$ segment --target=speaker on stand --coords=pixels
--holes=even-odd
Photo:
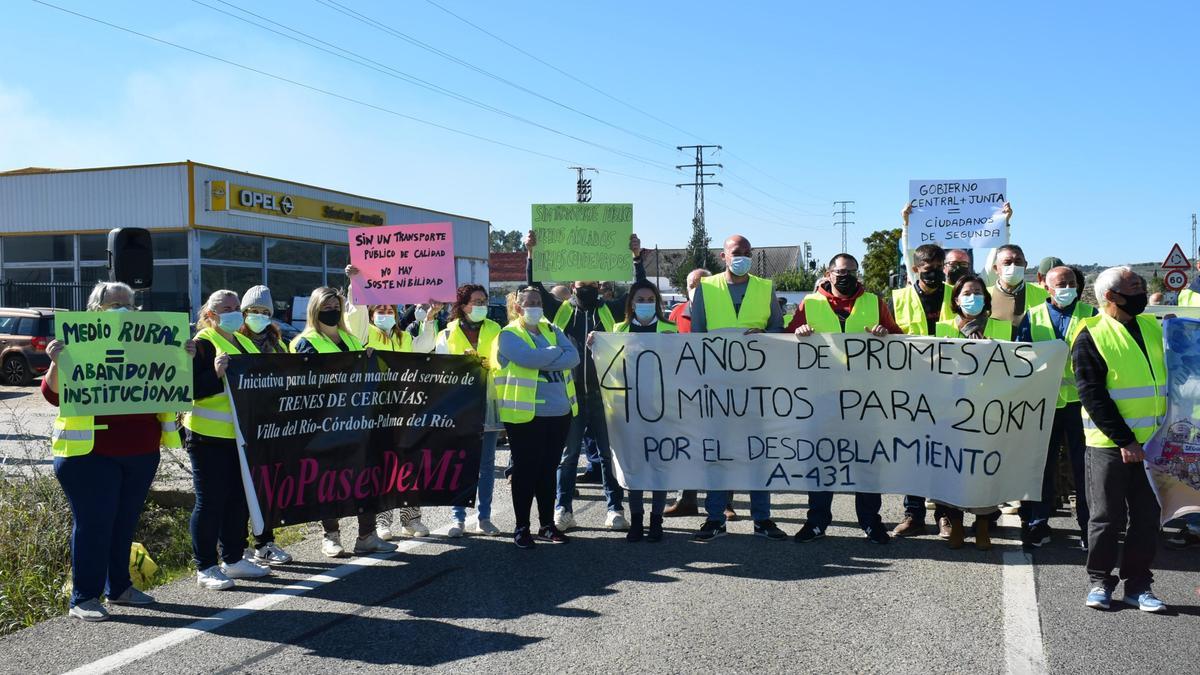
[[[122,282],[130,286],[136,292],[147,292],[151,288],[153,280],[153,252],[150,232],[143,228],[116,228],[109,232],[107,240],[107,252],[109,276],[110,281]],[[149,298],[148,293],[143,296],[142,309],[148,309]]]

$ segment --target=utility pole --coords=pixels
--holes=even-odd
[[[577,172],[577,203],[586,203],[591,201],[592,183],[590,179],[584,179],[583,175],[585,171],[589,171],[598,173],[598,169],[587,167],[577,166],[567,167]]]
[[[802,265],[802,269],[806,271],[812,269],[812,249],[811,242],[805,241],[803,244],[802,259],[803,257]]]
[[[847,252],[847,225],[852,225],[856,222],[846,220],[846,216],[854,214],[856,212],[847,210],[847,206],[855,204],[855,201],[835,201],[834,204],[836,210],[832,215],[840,219],[834,222],[835,226],[841,226],[841,252]]]
[[[705,179],[715,176],[715,173],[705,171],[710,167],[724,168],[720,163],[705,163],[704,158],[704,151],[708,149],[721,150],[721,145],[690,145],[686,146],[677,146],[677,150],[695,150],[695,163],[690,165],[676,165],[677,169],[694,168],[694,182],[677,184],[676,188],[688,186],[694,187],[694,202],[693,235],[689,245],[693,268],[708,267],[709,257],[708,248],[710,240],[705,226],[704,205],[704,187],[714,185],[724,187],[721,182],[709,182]]]

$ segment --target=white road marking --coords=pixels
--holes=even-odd
[[[1014,675],[1038,675],[1048,673],[1036,591],[1036,585],[1032,557],[1020,549],[1003,552],[1002,579],[1003,598],[1004,604],[1003,621],[1005,652],[1005,672]],[[1020,520],[1014,516],[1002,516],[1001,525],[1020,528]]]

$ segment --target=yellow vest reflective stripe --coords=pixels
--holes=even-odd
[[[495,343],[502,329],[499,324],[489,319],[484,319],[479,330],[477,346],[472,346],[469,340],[461,329],[459,320],[456,319],[447,324],[446,332],[447,336],[447,349],[449,353],[458,355],[463,354],[470,350],[474,350],[478,356],[491,358]]]
[[[670,334],[679,332],[674,324],[668,321],[658,320],[656,323],[656,332],[660,334]],[[624,321],[614,325],[613,332],[624,333],[630,332],[630,321]]]
[[[1136,317],[1147,352],[1143,353],[1126,328],[1107,314],[1102,313],[1083,321],[1099,353],[1107,365],[1106,387],[1119,412],[1140,443],[1146,442],[1162,422],[1166,409],[1166,372],[1162,328],[1155,316],[1142,314]],[[1115,443],[1102,433],[1091,420],[1085,407],[1082,414],[1086,444],[1093,447],[1116,447]]]
[[[337,353],[342,352],[333,341],[329,339],[322,334],[315,331],[305,331],[292,340],[291,351],[295,352],[299,340],[306,339],[318,353]],[[339,328],[339,335],[347,351],[362,351],[363,347],[358,339]]]
[[[707,330],[711,331],[728,328],[765,329],[770,319],[773,301],[772,282],[750,274],[744,297],[739,309],[735,310],[726,274],[723,273],[700,279],[704,287],[702,295]]]
[[[1079,401],[1070,349],[1083,326],[1083,321],[1093,316],[1094,308],[1087,303],[1077,302],[1064,338],[1068,346],[1068,353],[1060,386],[1056,407],[1061,408],[1067,404]],[[1029,309],[1030,333],[1033,342],[1044,342],[1058,339],[1055,334],[1047,303]]]
[[[575,307],[569,302],[563,302],[556,312],[553,322],[561,330],[566,330],[575,311]],[[605,331],[611,332],[615,324],[615,320],[607,304],[602,304],[597,311],[599,317]]]
[[[539,370],[519,366],[510,360],[505,366],[497,368],[493,383],[495,387],[497,408],[502,422],[518,424],[532,421],[536,415],[537,405],[536,391],[540,376]],[[568,369],[561,371],[565,382],[566,392],[573,416],[578,414],[578,406],[572,372]],[[509,332],[518,336],[531,347],[536,347],[533,338],[525,328],[521,319],[517,319],[504,328],[502,332]],[[557,346],[557,336],[552,325],[547,322],[542,322],[541,329],[548,343],[552,346]],[[492,364],[499,364],[497,338],[492,357]]]
[[[183,426],[196,433],[216,438],[229,439],[236,438],[233,414],[227,393],[223,392],[194,401],[192,410],[183,416]],[[237,346],[230,342],[213,328],[205,328],[198,332],[194,339],[209,341],[219,354],[256,354],[261,353],[250,339],[239,333],[233,333]]]
[[[1012,326],[1010,322],[989,318],[984,331],[984,338],[989,339],[1010,341],[1012,337]],[[956,319],[952,319],[939,321],[936,325],[936,337],[959,338],[964,337],[957,324]]]
[[[895,318],[898,325],[905,334],[912,335],[929,335],[927,319],[924,308],[915,286],[911,285],[891,291]],[[943,283],[943,301],[939,321],[944,321],[954,318],[953,310],[951,301],[952,287]]]
[[[1180,306],[1200,306],[1200,293],[1198,293],[1189,289],[1184,289],[1178,292],[1177,305]]]
[[[843,327],[840,319],[833,309],[827,298],[817,293],[805,297],[803,304],[806,322],[816,333],[846,333],[863,332],[879,324],[879,300],[873,293],[865,293],[856,299]]]
[[[107,425],[96,425],[94,416],[85,416],[65,417],[61,415],[54,420],[52,435],[52,452],[54,456],[70,457],[90,454],[94,448],[95,431],[108,429]],[[170,448],[182,448],[176,413],[164,412],[156,415],[161,427],[160,446]]]
[[[368,328],[368,339],[365,346],[382,351],[405,352],[412,352],[413,338],[407,331],[399,330],[394,330],[391,336],[385,335],[383,331],[371,324]]]

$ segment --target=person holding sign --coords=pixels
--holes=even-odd
[[[1023,542],[1034,547],[1040,547],[1050,541],[1049,519],[1056,505],[1055,480],[1059,447],[1065,439],[1077,493],[1076,514],[1083,549],[1087,547],[1087,524],[1089,517],[1084,475],[1084,432],[1082,424],[1082,408],[1076,386],[1072,362],[1068,353],[1057,401],[1047,452],[1047,459],[1042,488],[1042,500],[1023,502],[1021,508]],[[1061,340],[1072,346],[1086,319],[1098,314],[1094,307],[1079,300],[1079,290],[1075,273],[1070,267],[1058,265],[1045,272],[1045,288],[1051,296],[1043,304],[1030,308],[1018,330],[1016,340],[1028,343]]]
[[[673,308],[668,316],[668,320],[675,325],[680,333],[686,333],[691,332],[691,300],[698,285],[703,277],[711,276],[711,272],[704,268],[695,268],[686,277],[686,287],[687,301],[679,304]],[[664,511],[664,517],[681,517],[698,515],[697,491],[693,490],[683,490],[676,501]]]
[[[536,496],[540,528],[535,539],[552,543],[566,543],[568,539],[555,523],[554,496],[557,470],[573,417],[579,413],[573,371],[579,360],[579,351],[558,327],[544,320],[541,289],[529,287],[520,291],[516,308],[519,318],[504,328],[496,340],[492,362],[498,414],[507,431],[513,464],[511,476],[513,505],[516,519],[514,542],[519,548],[528,549],[534,546],[535,538],[530,531],[530,509]]]
[[[601,454],[600,469],[607,510],[605,526],[613,530],[624,530],[628,528],[622,507],[623,492],[614,475],[598,375],[587,345],[588,335],[595,330],[612,331],[616,323],[624,319],[624,298],[607,302],[601,298],[598,281],[575,281],[573,296],[566,302],[560,302],[539,283],[534,281],[534,252],[537,245],[537,234],[531,230],[526,237],[528,285],[539,292],[545,316],[550,317],[554,325],[581,347],[582,356],[575,368],[574,378],[579,388],[579,414],[573,419],[562,455],[558,472],[556,526],[565,531],[575,526],[573,502],[580,453],[585,435],[591,435]],[[645,279],[640,241],[635,233],[629,241],[636,282]]]
[[[491,358],[502,327],[488,318],[488,296],[485,288],[477,284],[464,284],[458,288],[456,301],[451,310],[451,320],[445,329],[437,335],[436,353],[479,356],[483,364],[485,376],[489,378],[487,390],[487,410],[485,415],[476,506],[478,517],[472,533],[493,536],[501,532],[490,520],[494,482],[495,456],[499,433],[503,428],[497,415],[494,388],[491,383]],[[447,534],[451,537],[461,537],[466,530],[465,507],[453,506],[452,510],[453,522]]]
[[[259,350],[249,338],[238,332],[244,321],[237,294],[228,290],[219,290],[212,293],[201,310],[196,337],[196,353],[193,361],[194,399],[192,411],[184,415],[185,445],[191,460],[195,500],[190,526],[198,586],[207,590],[224,590],[234,587],[234,579],[263,577],[270,574],[270,569],[242,558],[246,547],[249,512],[242,484],[242,475],[233,414],[224,379],[230,356],[234,354],[256,354]]]
[[[53,469],[72,511],[70,616],[89,622],[104,621],[110,616],[100,599],[103,593],[111,605],[142,605],[154,602],[154,598],[132,586],[129,561],[134,532],[160,460],[160,447],[182,448],[175,413],[151,413],[70,417],[58,415],[52,436]],[[123,283],[99,282],[91,291],[86,308],[90,312],[124,312],[133,310],[133,290]],[[56,338],[47,345],[46,352],[52,362],[41,383],[41,393],[48,403],[59,407],[59,358],[66,346]],[[189,356],[195,354],[195,344],[189,340],[183,344]]]
[[[902,334],[901,329],[895,323],[882,299],[866,291],[858,279],[859,262],[851,254],[841,253],[830,259],[826,279],[819,284],[817,293],[806,296],[787,330],[802,338],[818,333],[834,333],[867,332],[878,337],[890,334]],[[834,492],[808,492],[809,509],[806,524],[793,536],[797,543],[810,542],[823,537],[832,521],[832,503]],[[879,514],[883,499],[880,494],[855,492],[855,508],[859,524],[871,543],[886,544],[891,540]]]
[[[782,312],[771,281],[750,274],[752,249],[750,241],[741,235],[734,235],[725,240],[722,258],[727,268],[724,273],[701,279],[693,297],[691,327],[693,333],[721,331],[735,331],[747,335],[766,332],[779,332],[783,331]],[[731,511],[732,493],[725,491],[711,491],[706,494],[705,505],[707,520],[693,537],[699,541],[707,541],[726,533],[726,522]],[[754,534],[773,540],[786,539],[786,535],[770,518],[770,492],[751,490],[750,495]]]
[[[1108,268],[1099,274],[1093,287],[1101,309],[1099,315],[1085,320],[1072,348],[1075,379],[1083,411],[1086,487],[1090,516],[1088,526],[1089,551],[1086,567],[1092,588],[1085,599],[1088,607],[1108,610],[1117,582],[1124,579],[1124,602],[1147,612],[1166,612],[1166,605],[1153,594],[1151,565],[1155,557],[1161,509],[1146,473],[1143,445],[1154,435],[1166,412],[1166,366],[1162,328],[1155,316],[1143,314],[1148,301],[1145,281],[1128,266]],[[1120,578],[1111,573],[1120,562]],[[1124,532],[1124,546],[1119,543]]]
[[[361,342],[346,330],[343,312],[343,298],[337,290],[329,287],[319,287],[312,292],[307,309],[307,322],[305,330],[292,341],[292,351],[298,354],[333,353],[365,350]],[[394,552],[398,547],[381,539],[376,532],[376,513],[365,511],[358,515],[359,534],[353,549],[355,555]],[[337,518],[321,520],[324,533],[321,552],[328,557],[337,558],[346,555],[340,540],[340,526]],[[368,357],[374,348],[367,348]]]

